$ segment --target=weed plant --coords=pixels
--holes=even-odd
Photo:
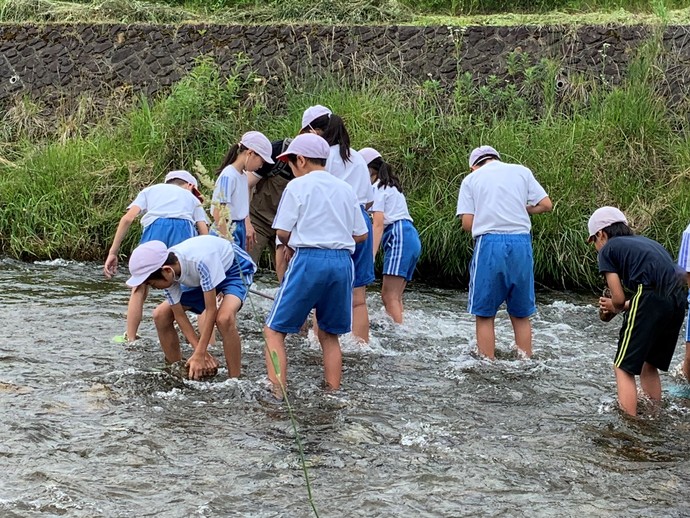
[[[448,285],[464,285],[472,247],[471,238],[461,231],[455,212],[459,185],[468,171],[468,152],[479,144],[494,144],[504,159],[529,166],[555,202],[554,212],[532,218],[537,283],[553,287],[596,287],[602,283],[596,272],[596,253],[586,242],[586,222],[593,209],[608,203],[624,209],[636,231],[658,240],[676,255],[681,232],[690,219],[690,135],[685,114],[690,106],[687,98],[670,107],[662,90],[660,36],[645,46],[629,69],[626,80],[618,86],[604,84],[596,77],[572,76],[561,90],[556,90],[556,65],[548,60],[535,63],[523,55],[510,56],[507,78],[492,77],[482,83],[467,73],[448,86],[433,80],[411,84],[395,69],[361,72],[345,77],[304,72],[304,76],[283,78],[280,92],[252,74],[242,62],[225,78],[213,62],[205,59],[166,95],[152,100],[138,98],[123,111],[90,108],[94,103],[81,99],[71,121],[64,109],[57,124],[34,102],[19,98],[3,119],[0,130],[7,138],[0,166],[0,253],[27,259],[55,257],[102,260],[122,213],[140,189],[158,181],[172,168],[195,170],[195,161],[213,173],[230,145],[245,131],[256,128],[275,140],[296,134],[303,109],[315,103],[325,104],[344,117],[355,148],[375,146],[398,171],[424,247],[418,277]],[[125,252],[137,243],[132,234],[122,248]],[[84,122],[91,112],[99,114],[99,122]]]

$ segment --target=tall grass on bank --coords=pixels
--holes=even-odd
[[[418,2],[410,0],[279,0],[104,0],[82,1],[42,0],[0,0],[0,21],[12,23],[36,22],[43,23],[64,23],[77,22],[100,23],[141,23],[176,24],[185,22],[212,23],[270,24],[281,23],[356,24],[542,25],[622,24],[657,24],[659,18],[674,24],[690,23],[690,9],[685,0],[423,0]]]
[[[660,89],[659,43],[657,39],[644,48],[620,86],[602,85],[598,78],[570,77],[565,88],[556,91],[554,62],[532,63],[528,55],[514,54],[509,61],[509,75],[506,79],[491,78],[480,84],[471,75],[461,75],[452,86],[429,80],[418,85],[403,82],[399,71],[388,70],[375,77],[358,72],[348,79],[337,75],[284,78],[284,92],[269,91],[264,79],[238,71],[223,79],[213,61],[203,61],[167,95],[154,100],[137,99],[129,109],[119,115],[106,111],[100,122],[66,135],[46,128],[70,127],[68,123],[49,124],[30,100],[19,100],[3,119],[0,129],[7,137],[0,162],[0,253],[27,259],[55,257],[102,260],[123,211],[141,188],[161,180],[172,167],[193,170],[196,159],[209,171],[215,171],[228,147],[246,130],[258,128],[274,140],[296,134],[303,109],[318,102],[344,116],[356,148],[375,146],[400,173],[410,207],[424,247],[419,277],[452,286],[466,283],[472,240],[460,230],[455,211],[459,185],[468,171],[468,151],[482,143],[496,146],[505,160],[518,162],[530,167],[556,204],[553,213],[532,218],[537,282],[554,287],[593,287],[599,285],[594,250],[585,243],[587,219],[593,210],[602,204],[615,204],[625,211],[636,230],[662,242],[675,255],[681,232],[690,219],[690,134],[685,116],[690,105],[687,99],[669,107]],[[122,250],[134,247],[137,236],[132,232]]]

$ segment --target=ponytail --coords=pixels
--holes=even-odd
[[[346,128],[345,127],[344,122],[340,116],[333,114],[331,114],[329,118],[329,124],[322,136],[331,146],[338,145],[339,147],[339,154],[344,162],[350,161],[350,138]]]
[[[368,167],[374,170],[377,176],[379,188],[386,187],[395,187],[400,193],[404,193],[399,178],[394,173],[390,165],[384,161],[381,157],[377,157],[368,164]]]
[[[248,148],[243,145],[238,143],[233,145],[229,150],[226,155],[218,169],[216,173],[220,175],[225,168],[236,161],[240,153],[248,149]]]

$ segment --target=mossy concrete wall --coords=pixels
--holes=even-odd
[[[103,24],[0,25],[0,100],[17,95],[46,96],[90,92],[104,95],[115,90],[152,94],[171,85],[191,69],[199,56],[212,55],[226,72],[243,56],[260,75],[279,85],[286,74],[315,74],[328,70],[370,74],[398,72],[403,79],[453,81],[458,73],[471,72],[479,81],[493,75],[500,77],[507,73],[511,54],[522,53],[530,63],[548,57],[561,65],[560,74],[565,82],[575,72],[616,84],[622,79],[637,47],[650,37],[654,28],[639,26],[532,27],[427,27],[405,26],[371,27],[194,25],[167,26]],[[665,87],[670,98],[686,92],[690,86],[690,27],[672,26],[664,29],[665,65]]]

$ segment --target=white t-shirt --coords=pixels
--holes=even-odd
[[[288,183],[282,195],[273,224],[274,229],[292,232],[288,245],[293,249],[304,247],[330,249],[348,249],[352,254],[355,249],[354,235],[365,235],[368,230],[362,211],[351,186],[339,179],[334,177],[325,171],[313,171],[303,176],[296,178]]]
[[[406,220],[413,221],[409,213],[405,197],[397,188],[388,186],[380,187],[378,181],[373,184],[374,190],[374,201],[369,211],[372,212],[383,212],[384,216],[384,227],[400,220]]]
[[[548,195],[533,175],[530,169],[518,164],[510,164],[496,160],[489,162],[470,174],[462,181],[459,193],[456,215],[469,214],[474,215],[472,230],[473,238],[488,233],[519,234],[529,233],[531,229],[530,217],[526,209],[527,205],[535,205]]]
[[[350,160],[345,162],[340,155],[340,149],[338,145],[330,146],[330,154],[326,164],[326,170],[334,176],[348,183],[353,189],[360,205],[365,205],[373,201],[373,188],[371,184],[369,172],[367,164],[362,156],[355,149],[350,149]]]
[[[171,305],[179,303],[182,295],[181,285],[189,287],[200,287],[204,291],[210,291],[220,284],[226,277],[225,272],[230,269],[234,261],[234,251],[232,242],[220,237],[209,235],[201,235],[186,240],[170,248],[168,252],[173,252],[180,263],[181,273],[177,282],[165,290],[166,298]]]
[[[199,200],[189,191],[175,184],[156,184],[142,190],[127,208],[128,210],[134,206],[139,207],[143,214],[141,221],[142,227],[147,227],[157,219],[162,218],[171,218],[188,220],[194,223],[203,222],[209,223],[205,212]]]
[[[249,215],[249,199],[248,180],[246,175],[239,172],[231,164],[224,168],[216,181],[211,203],[218,203],[222,205],[229,205],[230,216],[233,221],[243,220]]]

